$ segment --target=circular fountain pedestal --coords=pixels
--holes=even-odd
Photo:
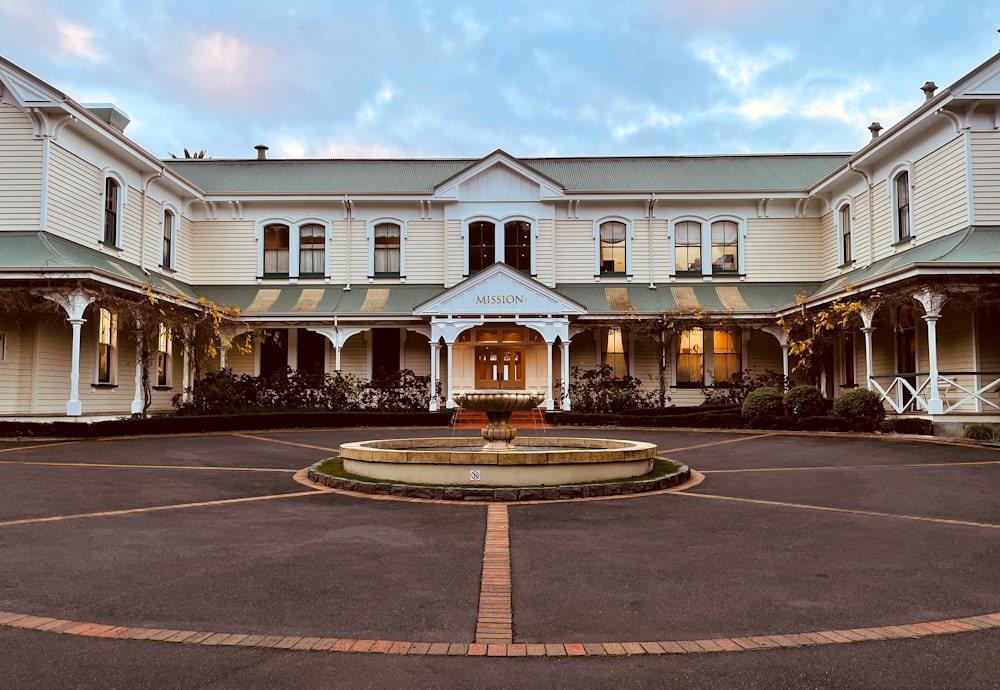
[[[544,394],[522,391],[481,390],[469,392],[461,392],[453,395],[453,400],[463,409],[486,412],[487,424],[481,432],[486,443],[482,449],[488,451],[514,451],[515,447],[512,442],[516,437],[516,429],[509,423],[513,412],[537,408],[544,399]]]

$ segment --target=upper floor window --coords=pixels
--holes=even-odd
[[[172,210],[166,209],[163,213],[163,238],[161,267],[170,269],[174,268],[175,256],[176,222],[176,215]]]
[[[840,242],[840,249],[841,263],[845,265],[851,263],[853,259],[852,244],[852,225],[851,208],[850,204],[846,203],[839,207],[837,214],[838,224],[838,231]]]
[[[673,273],[678,274],[692,273],[708,277],[714,274],[724,275],[742,273],[743,244],[745,240],[745,223],[738,219],[721,218],[716,220],[690,219],[681,219],[672,221],[673,252],[674,258]]]
[[[263,234],[263,275],[268,276],[289,276],[290,235],[288,226],[281,224],[269,224],[264,227]]]
[[[121,206],[122,197],[120,183],[114,178],[109,176],[105,178],[103,241],[105,245],[116,247],[120,246],[120,234]]]
[[[675,239],[675,271],[679,273],[692,272],[702,273],[702,227],[700,223],[689,221],[684,221],[676,224],[674,233]]]
[[[481,271],[496,262],[496,224],[489,221],[475,221],[468,224],[468,245],[469,275]]]
[[[105,308],[99,309],[98,342],[97,384],[115,384],[115,378],[117,359],[117,315]]]
[[[891,198],[893,215],[892,217],[894,242],[903,242],[912,239],[913,235],[911,205],[912,190],[909,170],[905,168],[890,176],[889,191]]]
[[[626,275],[628,270],[628,241],[629,237],[628,228],[624,222],[614,220],[602,222],[599,227],[598,240],[598,275]]]
[[[373,258],[372,275],[377,276],[388,276],[393,277],[402,275],[401,257],[402,239],[402,229],[398,223],[388,222],[382,222],[374,226],[373,248],[372,252]]]
[[[299,276],[306,277],[324,276],[325,262],[326,231],[324,227],[316,222],[300,225],[298,234],[299,238]]]
[[[736,272],[738,268],[738,226],[736,222],[730,221],[716,221],[711,224],[711,238],[712,266],[713,272]]]
[[[530,274],[532,270],[532,233],[531,224],[526,221],[515,220],[506,222],[504,226],[504,262],[518,270]]]

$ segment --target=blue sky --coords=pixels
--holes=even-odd
[[[156,156],[204,149],[213,157],[254,157],[254,144],[270,145],[269,157],[479,157],[501,147],[516,156],[655,155],[856,150],[870,138],[866,126],[875,119],[888,126],[921,103],[924,80],[947,86],[1000,49],[1000,16],[983,1],[763,0],[620,1],[516,0],[473,2],[426,0],[366,1],[150,0],[0,0],[0,54],[81,102],[112,102],[133,119],[126,133]]]

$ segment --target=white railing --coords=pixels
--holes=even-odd
[[[937,379],[938,391],[943,407],[943,414],[953,413],[967,403],[977,402],[975,412],[986,411],[988,407],[1000,412],[1000,372],[971,372],[939,372]],[[891,374],[871,376],[871,390],[880,394],[882,400],[898,414],[909,412],[929,412],[928,401],[931,395],[930,378],[928,373]],[[972,381],[963,384],[960,377]],[[989,381],[984,386],[982,381]]]

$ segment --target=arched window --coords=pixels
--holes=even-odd
[[[702,224],[692,221],[685,221],[676,223],[674,232],[675,244],[675,269],[676,273],[693,272],[702,273]]]
[[[711,224],[711,245],[713,273],[738,272],[738,240],[739,236],[737,223],[732,221],[716,221]]]
[[[505,222],[504,227],[505,242],[504,247],[504,261],[512,267],[525,273],[531,273],[532,241],[532,235],[531,222],[516,220]]]
[[[374,225],[373,256],[374,261],[373,270],[374,276],[392,277],[401,275],[401,244],[402,234],[400,225],[396,223],[385,222]]]
[[[486,268],[496,262],[496,224],[489,221],[475,221],[468,224],[468,243],[469,275],[473,274]]]
[[[843,265],[850,264],[853,260],[852,233],[852,225],[851,206],[848,202],[839,207],[837,214],[837,218],[841,263]]]
[[[317,223],[310,223],[299,226],[299,277],[320,277],[324,275],[325,265],[325,228]]]
[[[608,221],[601,223],[599,233],[599,275],[625,275],[627,271],[627,262],[628,236],[626,224],[620,221]]]
[[[912,238],[912,230],[910,202],[911,192],[909,172],[905,170],[895,176],[893,180],[893,194],[894,226],[896,241],[901,242]]]
[[[121,191],[121,184],[114,178],[110,176],[105,177],[103,243],[107,246],[120,247],[121,235],[120,229],[122,196]]]
[[[284,277],[289,275],[289,255],[290,251],[289,236],[289,226],[281,224],[269,224],[263,228],[263,272],[264,276],[271,276]]]
[[[176,213],[169,209],[165,209],[163,213],[163,237],[161,267],[169,269],[173,269],[175,264],[175,246],[177,227]]]

